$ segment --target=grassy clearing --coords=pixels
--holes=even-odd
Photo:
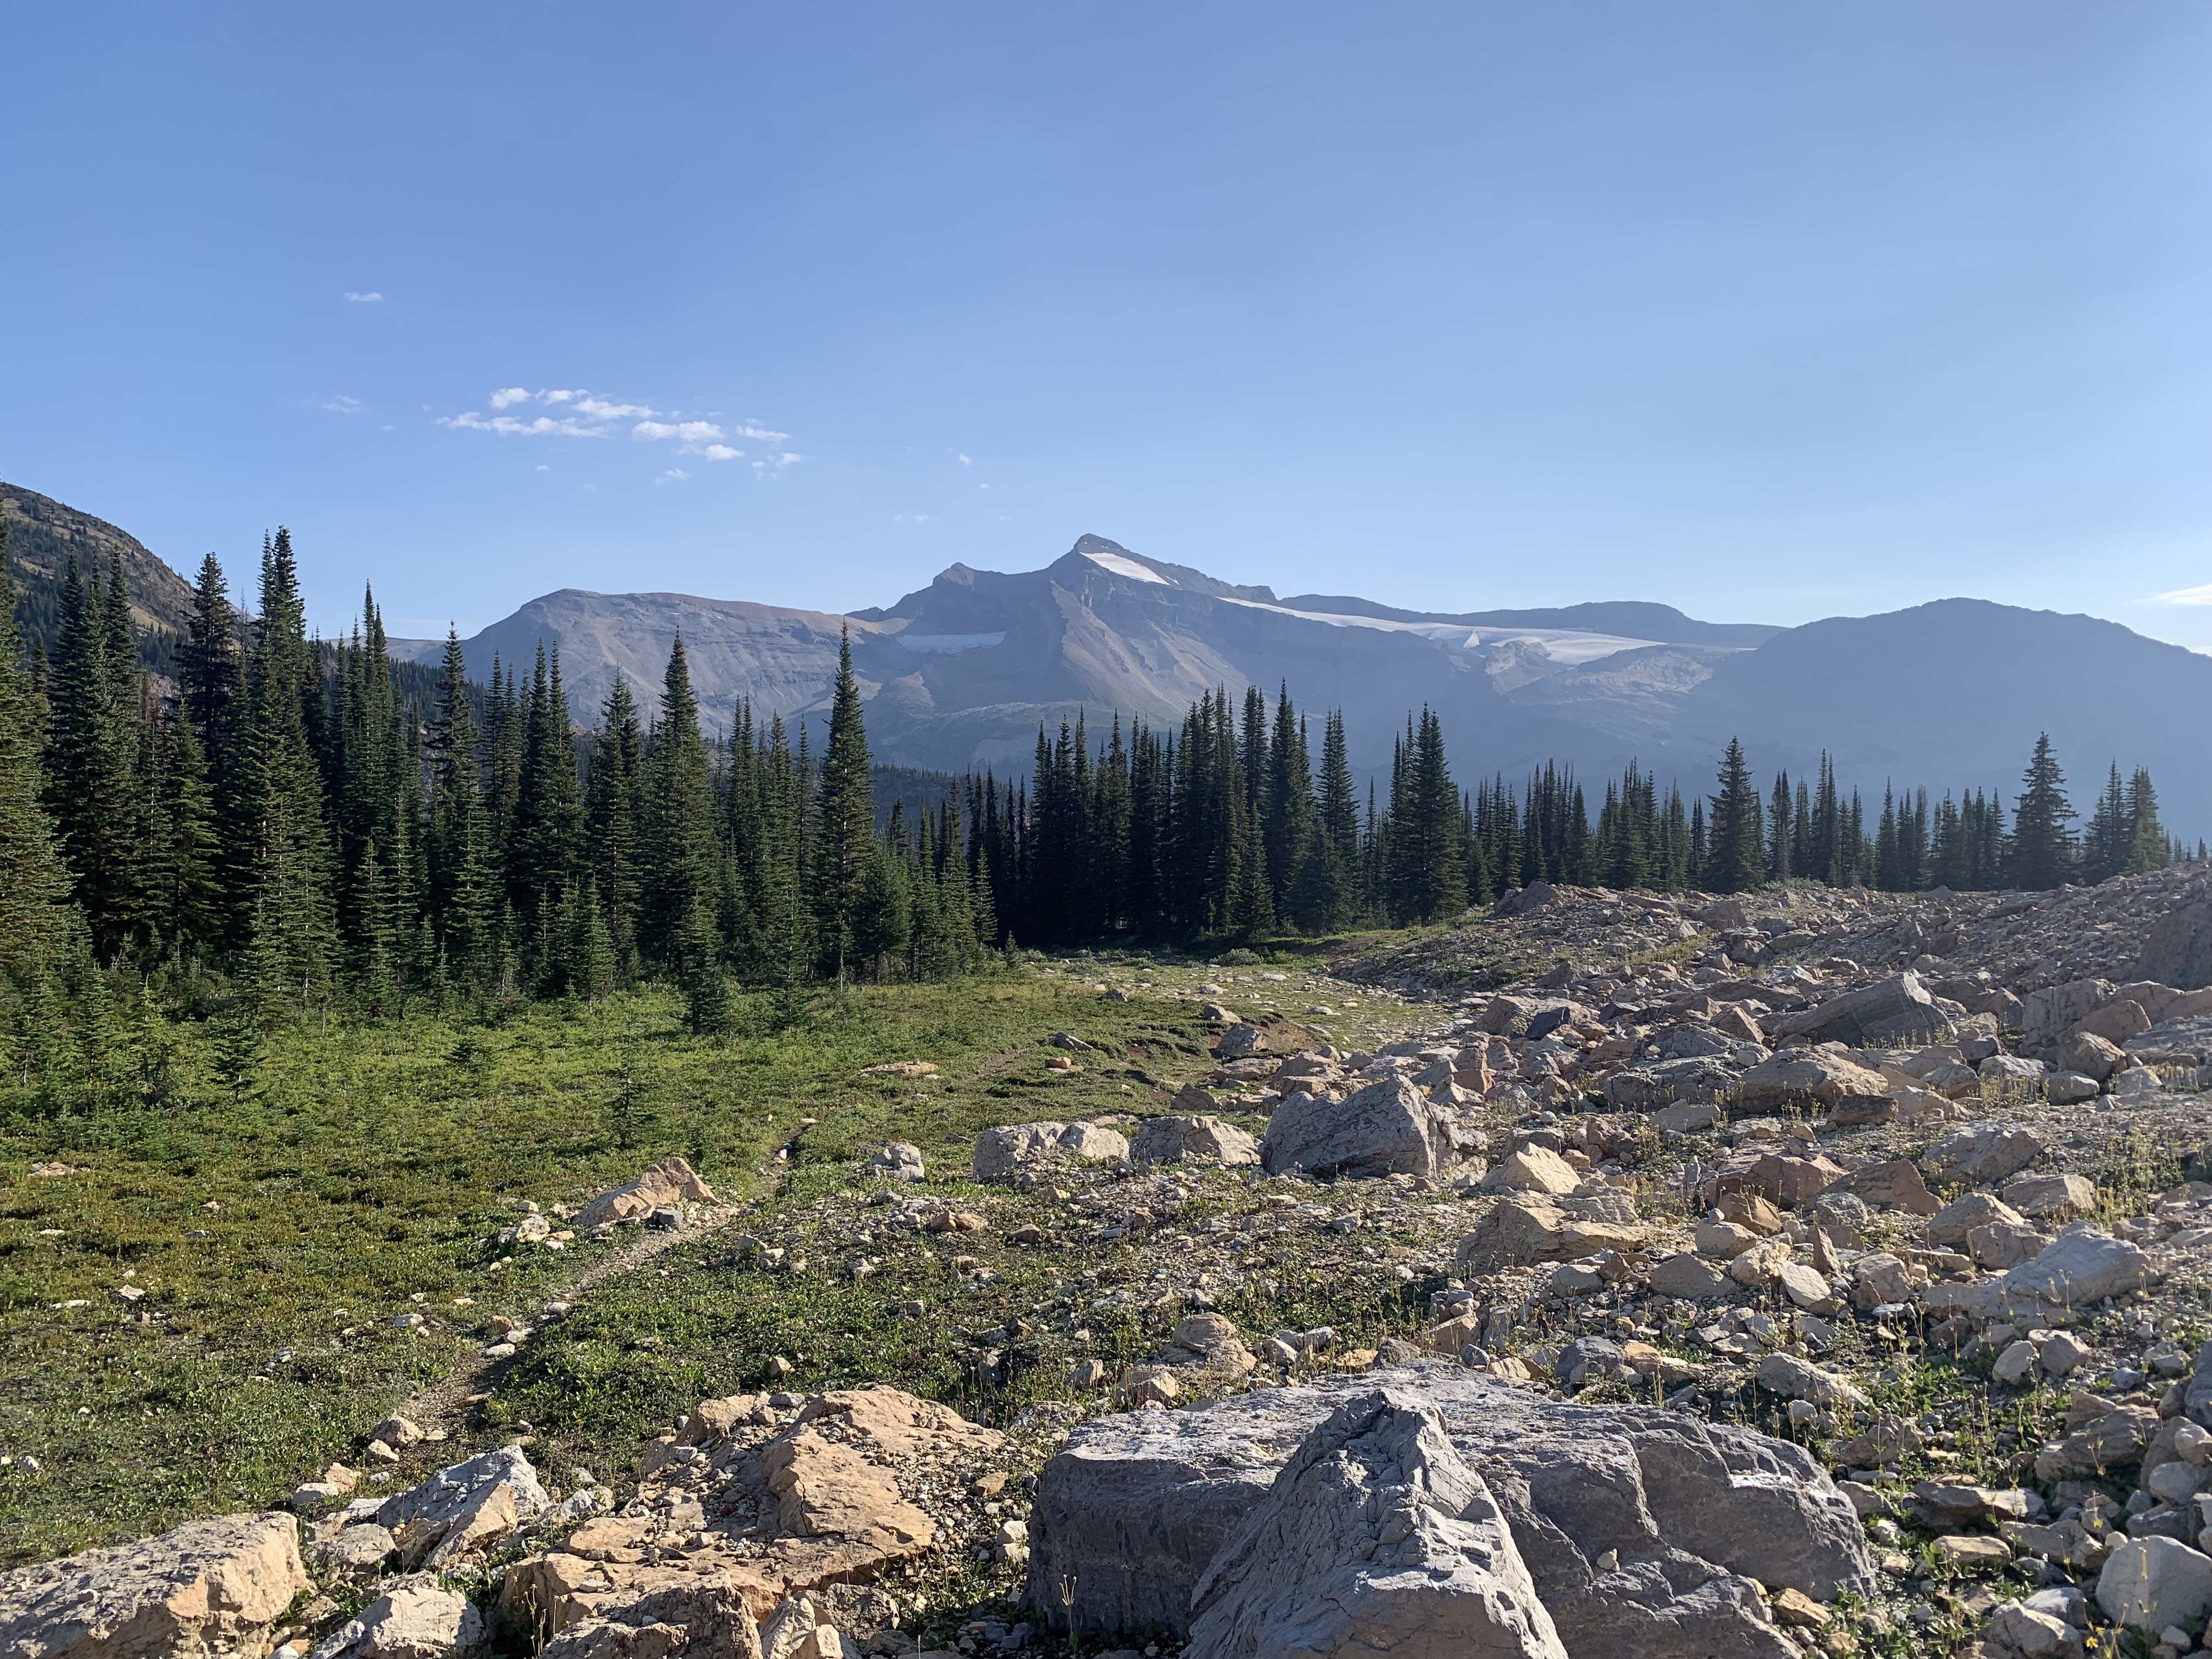
[[[669,1152],[688,1156],[728,1199],[755,1197],[787,1161],[792,1174],[775,1206],[804,1206],[850,1182],[853,1159],[881,1138],[913,1139],[934,1158],[989,1123],[1127,1109],[1162,1097],[1205,1064],[1198,1005],[1164,995],[1200,969],[1146,969],[1164,994],[1115,1003],[1088,988],[1089,969],[821,996],[800,1010],[746,1000],[735,1037],[704,1042],[682,1034],[677,1002],[651,993],[617,998],[601,1009],[538,1007],[497,1025],[422,1018],[273,1038],[254,1097],[237,1103],[214,1081],[204,1028],[179,1028],[177,1109],[0,1123],[0,1561],[33,1559],[155,1531],[193,1515],[264,1505],[358,1445],[362,1430],[465,1354],[483,1317],[531,1310],[613,1245],[526,1253],[501,1272],[489,1240],[519,1200],[576,1200]],[[608,1446],[696,1400],[726,1373],[715,1355],[833,1352],[823,1333],[850,1328],[853,1347],[813,1364],[817,1376],[908,1377],[927,1392],[957,1396],[949,1360],[927,1358],[940,1333],[887,1334],[874,1299],[757,1275],[734,1299],[711,1295],[716,1243],[609,1285],[562,1340],[574,1373],[556,1376],[551,1347],[489,1411],[591,1425],[578,1448]],[[1046,1038],[1065,1028],[1100,1046],[1073,1074],[1048,1072]],[[861,1079],[862,1066],[908,1057],[937,1062],[935,1079]],[[620,1346],[647,1316],[668,1340],[661,1357]],[[48,1159],[76,1170],[58,1179],[27,1173]],[[1040,1289],[1009,1272],[1003,1300]],[[413,1334],[391,1322],[412,1310],[429,1322]]]

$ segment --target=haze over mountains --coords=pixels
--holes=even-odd
[[[1691,791],[1705,791],[1718,750],[1737,734],[1763,780],[1778,765],[1808,775],[1826,748],[1844,781],[1878,798],[1886,783],[2013,792],[2038,732],[2048,731],[2085,808],[2111,763],[2152,769],[2170,829],[2192,838],[2212,825],[2212,659],[2104,621],[1955,598],[1875,617],[1828,619],[1794,629],[1700,622],[1664,605],[1625,602],[1472,613],[1416,612],[1346,596],[1277,596],[1086,536],[1043,569],[1007,574],[956,564],[892,605],[842,615],[676,594],[560,591],[540,597],[464,642],[471,677],[488,677],[495,657],[527,665],[541,641],[559,649],[575,717],[588,723],[619,671],[649,698],[680,629],[706,718],[726,727],[740,697],[760,716],[817,717],[826,711],[842,630],[849,628],[877,758],[913,767],[1026,770],[1038,728],[1085,714],[1097,736],[1115,715],[1172,723],[1205,690],[1286,684],[1309,713],[1341,707],[1357,766],[1383,766],[1411,709],[1437,708],[1461,782],[1500,769],[1511,780],[1549,758],[1571,763],[1595,785],[1632,758]],[[112,526],[9,486],[19,558],[70,544],[138,546]],[[140,603],[159,613],[182,587],[155,580]],[[23,603],[37,605],[52,559],[37,557]],[[440,641],[394,641],[395,654],[434,659]],[[234,560],[234,589],[252,580],[250,565]]]

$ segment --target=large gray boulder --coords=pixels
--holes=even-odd
[[[1116,1131],[1079,1121],[1074,1122],[1038,1121],[985,1129],[978,1135],[972,1160],[972,1173],[978,1182],[1003,1182],[1025,1173],[1035,1173],[1060,1165],[1082,1162],[1114,1162],[1127,1158],[1131,1151],[1127,1138]]]
[[[1960,1127],[1933,1144],[1921,1158],[1921,1167],[1931,1180],[1987,1185],[2002,1181],[2034,1163],[2045,1151],[2045,1142],[2034,1132],[2017,1123],[2001,1120]]]
[[[14,1659],[157,1659],[228,1651],[262,1651],[272,1626],[311,1581],[300,1556],[296,1518],[289,1513],[273,1511],[198,1519],[139,1543],[86,1553],[0,1575],[0,1652]]]
[[[1316,1176],[1378,1177],[1393,1174],[1436,1175],[1454,1166],[1471,1143],[1468,1127],[1400,1075],[1368,1085],[1337,1103],[1298,1093],[1285,1097],[1271,1119],[1259,1150],[1268,1174],[1284,1174],[1295,1169]]]
[[[2212,985],[2212,899],[2200,895],[2160,916],[2148,933],[2136,969],[2139,977],[2186,990]]]
[[[1181,1633],[1191,1628],[1194,1590],[1308,1437],[1350,1399],[1380,1387],[1411,1396],[1436,1411],[1457,1455],[1483,1476],[1569,1655],[1637,1654],[1652,1659],[1783,1659],[1793,1650],[1766,1620],[1755,1583],[1793,1587],[1820,1599],[1872,1585],[1857,1515],[1816,1462],[1796,1446],[1652,1407],[1579,1406],[1553,1401],[1443,1362],[1419,1362],[1303,1387],[1253,1391],[1195,1411],[1129,1413],[1082,1424],[1043,1470],[1030,1520],[1030,1598],[1057,1620],[1085,1630],[1108,1632],[1155,1623]]]
[[[1832,1106],[1841,1099],[1885,1096],[1891,1091],[1882,1075],[1831,1050],[1795,1048],[1773,1054],[1750,1069],[1741,1078],[1736,1101],[1737,1109],[1748,1113],[1779,1112],[1789,1105],[1812,1103]]]
[[[1836,1041],[1857,1048],[1923,1042],[1950,1024],[1917,974],[1908,971],[1845,992],[1802,1012],[1785,1017],[1778,1027],[1783,1036],[1802,1036],[1813,1043]]]
[[[399,1584],[369,1604],[313,1650],[310,1659],[455,1659],[477,1651],[489,1635],[482,1615],[465,1594],[428,1582]]]
[[[1650,1111],[1677,1103],[1709,1103],[1736,1086],[1740,1075],[1734,1067],[1714,1057],[1692,1057],[1636,1066],[1614,1073],[1605,1079],[1604,1092],[1608,1105],[1620,1111]]]
[[[1468,1654],[1518,1659],[1568,1659],[1493,1495],[1449,1442],[1440,1413],[1418,1397],[1377,1389],[1350,1398],[1311,1433],[1215,1558],[1198,1584],[1187,1659],[1336,1659],[1387,1653],[1397,1659],[1461,1659]]]
[[[2091,978],[2075,981],[2030,992],[2022,1000],[2021,1024],[2023,1047],[2039,1052],[2050,1048],[2113,998],[2116,987],[2108,980]]]
[[[1218,1166],[1256,1165],[1261,1160],[1258,1144],[1251,1135],[1210,1114],[1158,1116],[1143,1121],[1130,1144],[1130,1159],[1139,1167],[1159,1164],[1190,1164]]]
[[[439,1569],[515,1534],[524,1524],[552,1506],[522,1448],[512,1445],[482,1453],[441,1471],[417,1486],[386,1498],[376,1511],[376,1522],[393,1533],[408,1562]]]

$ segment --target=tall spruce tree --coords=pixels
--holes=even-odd
[[[1765,866],[1759,797],[1751,778],[1740,741],[1732,737],[1723,757],[1718,775],[1719,792],[1712,797],[1704,884],[1711,890],[1732,894],[1753,890],[1763,883]]]
[[[2023,775],[2023,791],[2016,802],[2008,870],[2013,884],[2027,890],[2043,890],[2063,884],[2075,872],[2075,842],[2069,825],[2077,815],[2065,795],[2063,774],[2055,757],[2047,733],[2039,733],[2029,763]]]
[[[829,729],[812,817],[811,887],[817,944],[822,971],[842,980],[864,962],[855,960],[877,942],[867,939],[863,903],[879,905],[881,897],[871,897],[870,887],[879,881],[872,782],[859,689],[853,672],[848,629],[842,640]]]

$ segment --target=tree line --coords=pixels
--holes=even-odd
[[[1533,880],[1730,891],[1791,878],[1890,888],[2046,886],[2160,866],[2183,854],[2161,829],[2148,773],[2117,770],[2080,835],[2056,757],[2039,739],[2009,825],[1994,797],[1887,791],[1875,817],[1823,757],[1816,779],[1755,787],[1741,744],[1730,742],[1712,793],[1689,799],[1632,763],[1591,811],[1572,769],[1547,763],[1517,787],[1498,775],[1459,787],[1434,710],[1408,717],[1381,792],[1355,780],[1340,711],[1312,724],[1284,689],[1204,694],[1171,728],[1135,719],[1095,739],[1082,718],[1039,738],[1027,776],[946,778],[934,805],[906,793],[878,815],[858,684],[842,654],[823,744],[741,702],[727,735],[704,732],[680,636],[649,711],[619,677],[587,732],[578,731],[555,650],[470,683],[454,634],[434,676],[392,660],[373,593],[347,639],[327,646],[309,635],[289,532],[265,540],[250,620],[212,555],[200,567],[172,690],[149,674],[119,564],[65,574],[50,652],[22,652],[0,541],[0,959],[12,1046],[27,1081],[36,1056],[74,1029],[69,1013],[136,983],[220,985],[241,1056],[271,1020],[337,1007],[376,1017],[432,1002],[600,997],[647,977],[680,987],[695,1030],[726,1024],[733,986],[944,977],[976,970],[1006,949],[1127,939],[1220,942],[1449,918]]]

